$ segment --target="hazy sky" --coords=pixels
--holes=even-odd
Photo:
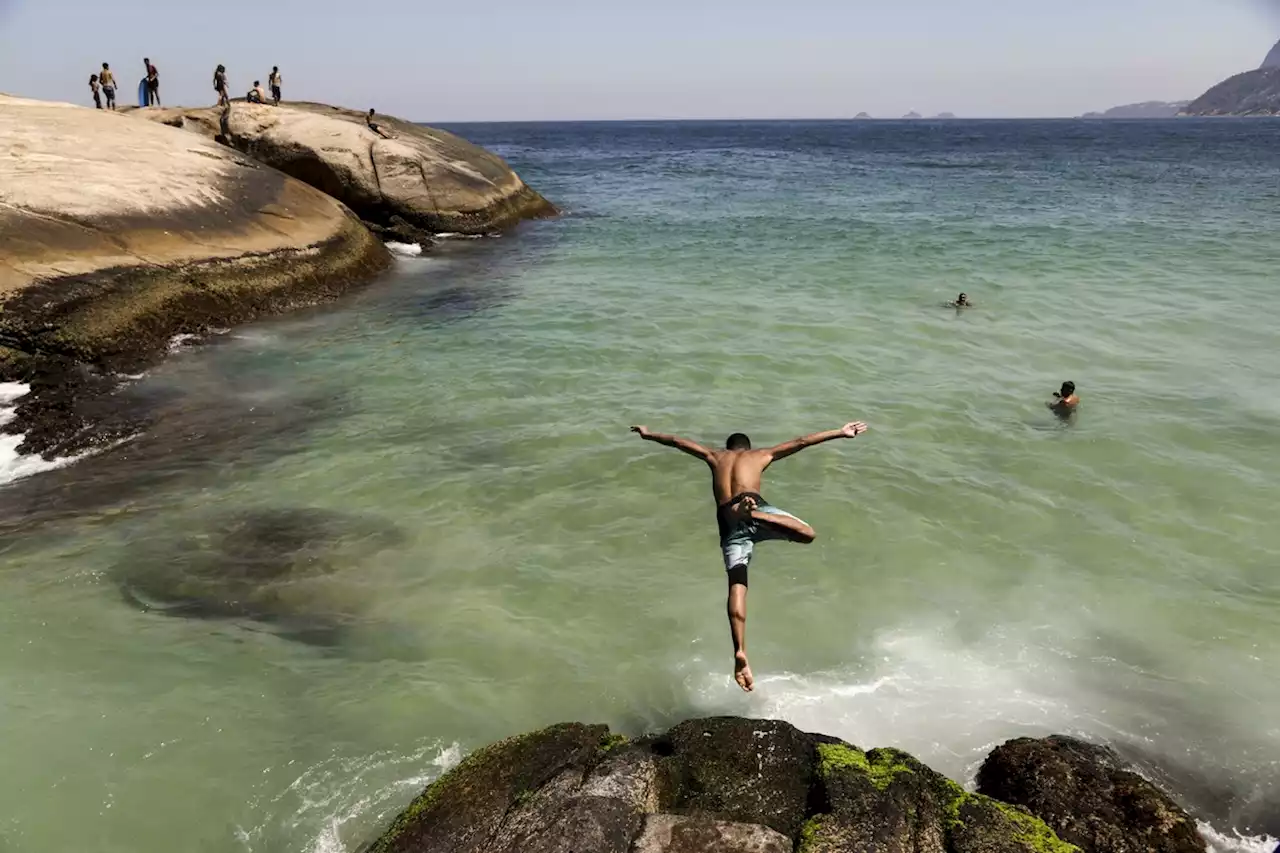
[[[367,107],[421,121],[735,117],[849,117],[862,110],[878,116],[948,111],[967,116],[1065,116],[1133,101],[1193,98],[1228,75],[1257,66],[1280,35],[1280,0],[729,0],[488,0],[472,3],[399,0],[0,0],[0,92],[88,103],[87,76],[107,60],[120,72],[126,102],[133,99],[145,54],[160,70],[164,103],[213,104],[212,70],[219,61],[227,66],[234,94],[241,94],[278,63],[284,76],[286,97]]]

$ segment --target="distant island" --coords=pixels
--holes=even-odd
[[[917,119],[921,119],[924,117],[922,115],[914,111],[912,111],[907,114],[903,116],[903,119],[909,119],[913,120]]]
[[[871,115],[865,112],[859,112],[855,117],[855,119],[864,120],[873,118]]]
[[[936,119],[946,120],[955,119],[958,117],[950,112],[942,112],[935,116]]]
[[[1259,68],[1236,75],[1214,86],[1186,107],[1181,114],[1191,116],[1280,116],[1280,43],[1277,43],[1267,55]]]
[[[1183,100],[1173,102],[1153,101],[1131,104],[1114,107],[1103,112],[1091,112],[1084,114],[1083,118],[1134,119],[1169,118],[1178,116],[1192,102]]]

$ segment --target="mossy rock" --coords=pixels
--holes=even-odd
[[[609,734],[607,726],[567,723],[507,739],[473,752],[459,765],[427,788],[392,824],[384,834],[368,848],[367,853],[483,853],[510,810],[521,800],[536,792],[568,767],[580,767],[582,773],[594,761],[600,746]]]
[[[1052,827],[1059,836],[1089,853],[1201,853],[1207,848],[1190,816],[1152,783],[1128,769],[1114,751],[1061,735],[1041,739],[1019,738],[1000,746],[989,755],[978,775],[978,790],[1002,801],[1022,806]]]
[[[666,756],[663,763],[665,787],[662,799],[663,810],[675,813],[711,816],[725,821],[764,825],[794,839],[807,816],[810,793],[816,772],[814,754],[815,738],[784,722],[720,717],[688,721],[679,725],[654,742],[653,749]]]
[[[804,853],[1043,853],[1080,853],[1077,849],[1059,840],[1043,822],[1013,807],[964,791],[961,787],[902,751],[891,749],[861,750],[846,743],[821,743],[816,746],[819,787],[825,813],[810,819],[802,829],[798,849]]]

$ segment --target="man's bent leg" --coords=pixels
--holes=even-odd
[[[816,538],[816,533],[812,527],[802,520],[787,513],[776,510],[756,510],[751,513],[754,520],[779,538],[800,544],[811,544]]]
[[[745,632],[747,585],[747,566],[743,564],[729,570],[729,589],[727,603],[727,613],[730,625],[735,660],[734,679],[744,691],[750,692],[753,688],[753,677],[748,661],[745,646]]]

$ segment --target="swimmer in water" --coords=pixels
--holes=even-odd
[[[756,542],[781,540],[802,544],[813,543],[816,533],[806,522],[767,503],[760,494],[762,474],[772,463],[812,446],[836,439],[857,437],[869,428],[863,422],[852,422],[839,429],[816,433],[764,449],[753,449],[747,436],[739,433],[729,436],[724,450],[711,450],[687,439],[651,432],[644,426],[630,427],[644,439],[678,449],[705,462],[711,469],[722,553],[729,586],[727,610],[735,656],[734,678],[743,691],[752,691],[754,682],[745,647],[747,572]]]
[[[1062,384],[1060,391],[1054,393],[1052,399],[1045,403],[1048,408],[1061,418],[1070,417],[1075,411],[1080,402],[1075,390],[1074,382],[1067,381]]]
[[[949,307],[954,307],[958,309],[963,308],[971,307],[975,304],[968,300],[967,293],[960,293],[955,301],[947,303]]]

